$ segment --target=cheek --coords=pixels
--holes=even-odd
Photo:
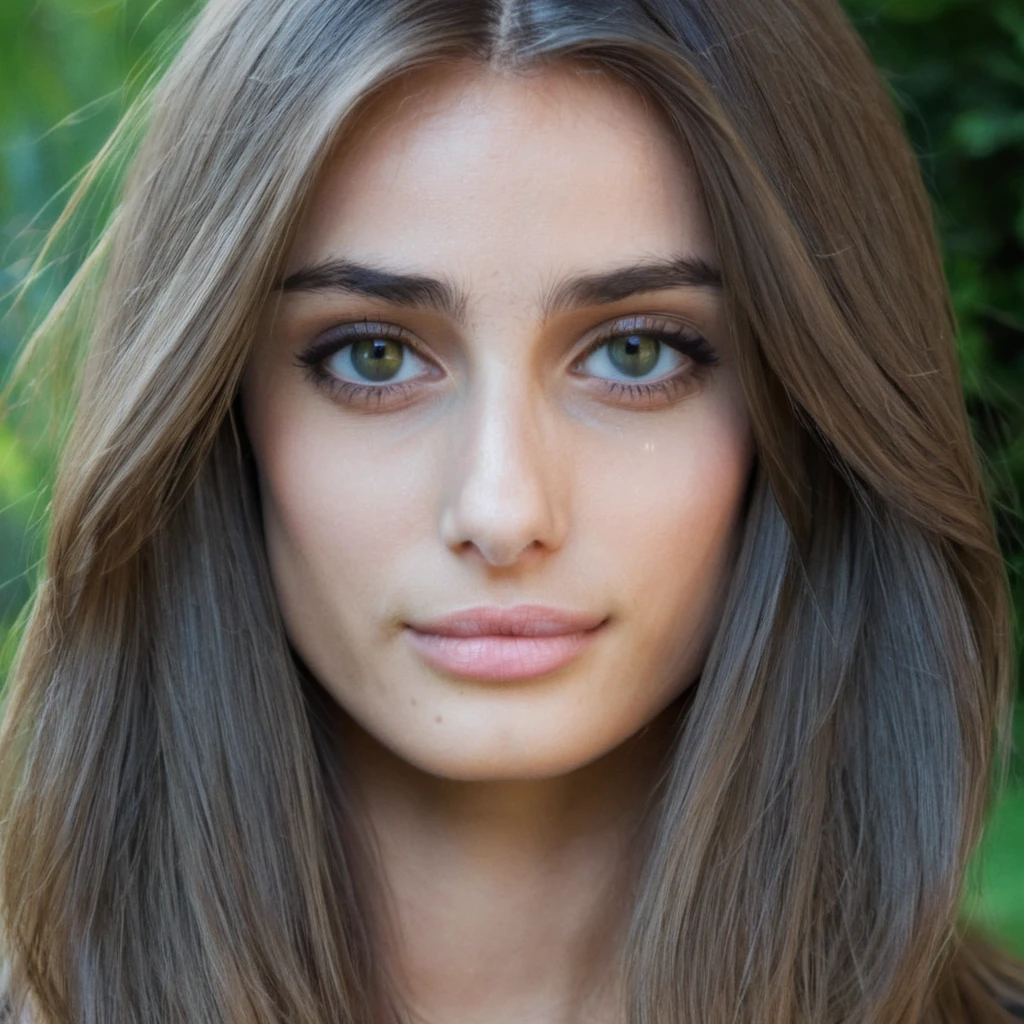
[[[380,603],[380,569],[409,533],[409,477],[380,456],[379,443],[371,426],[341,428],[336,411],[290,368],[256,358],[242,386],[243,414],[258,469],[266,552],[273,586],[289,637],[314,670],[322,663],[350,670],[354,668],[352,637],[359,634],[358,623],[348,621],[353,609],[364,611]]]
[[[731,572],[753,458],[753,446],[745,416],[734,405],[724,403],[705,409],[682,429],[659,431],[636,445],[630,459],[616,458],[617,472],[606,471],[586,502],[599,513],[609,577],[622,582],[623,613],[634,621],[641,636],[640,647],[660,674],[695,676],[718,622]]]
[[[431,528],[423,511],[430,500],[423,490],[431,486],[431,466],[420,447],[390,443],[383,449],[372,423],[342,422],[331,407],[307,395],[302,401],[284,401],[264,409],[253,443],[259,465],[268,557],[286,619],[325,616],[322,628],[337,632],[337,609],[353,606],[353,600],[368,608],[380,605],[387,589],[383,584],[392,568]]]

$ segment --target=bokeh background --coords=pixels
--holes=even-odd
[[[960,325],[959,346],[966,402],[985,461],[1015,597],[1017,650],[1024,640],[1024,133],[1024,0],[844,0],[845,7],[878,62],[902,111],[933,200],[946,254],[946,266]],[[23,339],[83,258],[106,213],[106,202],[86,210],[31,287],[22,290],[46,233],[60,213],[74,181],[101,148],[128,105],[167,61],[195,3],[187,0],[0,0],[0,379],[6,378]],[[48,410],[37,400],[12,409],[0,425],[0,685],[9,664],[20,614],[31,593],[43,534],[54,445]],[[1022,956],[1024,947],[1024,703],[1019,699],[1009,786],[996,795],[988,831],[974,862],[965,913],[983,922]]]

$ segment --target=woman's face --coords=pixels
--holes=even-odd
[[[657,112],[633,89],[594,69],[568,64],[516,77],[465,64],[421,70],[392,84],[365,109],[318,182],[286,264],[283,287],[268,302],[243,386],[244,418],[258,464],[268,558],[290,641],[314,674],[357,724],[401,758],[434,775],[466,780],[543,778],[563,774],[611,751],[651,720],[697,678],[721,612],[753,453],[747,415],[725,326],[714,244],[688,160]]]

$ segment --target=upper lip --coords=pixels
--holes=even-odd
[[[590,630],[602,624],[605,618],[586,613],[533,604],[513,606],[483,606],[465,609],[429,620],[409,624],[419,632],[458,637],[472,637],[490,635],[551,636]]]

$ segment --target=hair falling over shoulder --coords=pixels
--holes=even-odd
[[[1024,1002],[1024,969],[965,930],[958,918],[966,864],[981,832],[998,751],[1006,745],[1012,679],[1008,589],[960,391],[952,315],[927,198],[897,116],[864,47],[832,0],[210,0],[141,113],[147,126],[108,232],[34,340],[27,356],[82,342],[76,410],[55,484],[45,568],[10,683],[0,744],[0,905],[14,1011],[46,1024],[365,1024],[392,1018],[357,875],[365,863],[331,764],[329,718],[291,657],[268,581],[250,465],[232,408],[261,296],[269,289],[312,179],[365,97],[404,71],[435,61],[479,61],[516,75],[546,61],[575,60],[623,78],[660,106],[692,155],[717,240],[728,311],[759,453],[743,541],[725,614],[680,733],[637,892],[629,942],[627,1019],[635,1024],[958,1024],[1012,1021],[1006,1006]]]

